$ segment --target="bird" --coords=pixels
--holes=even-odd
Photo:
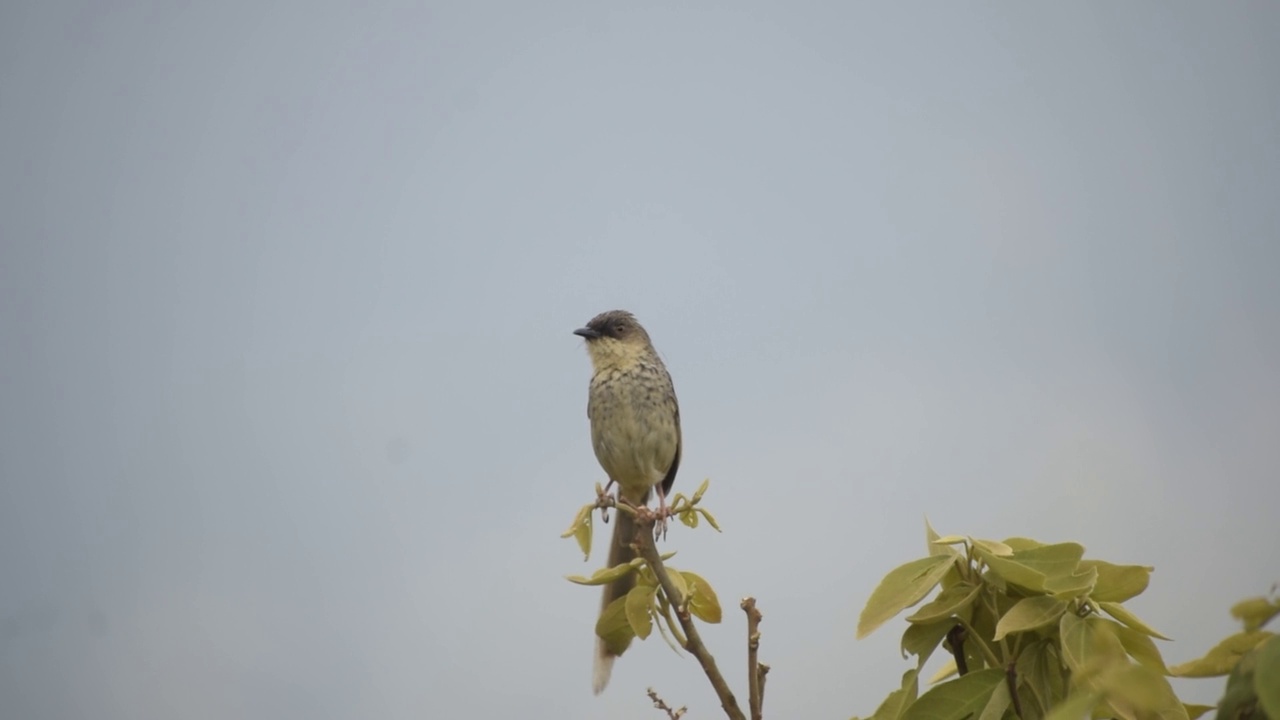
[[[646,506],[654,489],[658,495],[660,523],[665,521],[666,497],[673,485],[681,459],[682,441],[679,408],[671,377],[646,331],[631,312],[614,309],[597,315],[573,333],[584,338],[593,371],[589,386],[587,411],[595,457],[610,479],[605,492],[616,483],[620,500],[637,507]],[[631,561],[635,554],[631,545],[635,532],[635,519],[628,513],[618,512],[608,555],[609,568]],[[593,691],[598,696],[608,684],[615,658],[625,650],[631,639],[614,647],[597,636],[593,669]],[[603,587],[602,612],[616,599],[625,596],[634,585],[634,577],[629,575]]]

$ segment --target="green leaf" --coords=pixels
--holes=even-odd
[[[629,625],[635,636],[642,640],[646,639],[652,631],[652,607],[657,588],[636,586],[630,590],[625,597],[624,610]]]
[[[1098,602],[1123,602],[1141,593],[1147,588],[1153,567],[1132,565],[1116,565],[1098,560],[1081,560],[1079,569],[1095,568],[1098,572],[1098,580],[1090,595],[1092,599]]]
[[[999,621],[996,626],[993,640],[997,641],[1012,633],[1029,631],[1056,622],[1067,609],[1067,602],[1048,596],[1034,596],[1019,600]]]
[[[932,624],[910,624],[902,636],[901,647],[904,660],[909,654],[918,656],[917,667],[922,667],[950,630],[956,624],[952,621],[945,620]]]
[[[1280,639],[1272,638],[1263,642],[1256,650],[1256,664],[1254,670],[1254,686],[1260,704],[1268,717],[1274,720],[1280,717]]]
[[[893,691],[881,704],[869,720],[896,720],[901,716],[903,709],[915,701],[917,692],[917,670],[913,669],[905,672],[899,689]]]
[[[1262,597],[1255,597],[1240,602],[1231,608],[1231,615],[1241,621],[1246,632],[1260,629],[1271,619],[1280,613],[1280,599],[1272,601]],[[1273,720],[1280,720],[1280,719],[1273,716]]]
[[[1138,662],[1164,675],[1170,674],[1165,664],[1159,650],[1148,635],[1128,627],[1115,623],[1111,623],[1110,629],[1120,641],[1126,652]]]
[[[1148,626],[1135,615],[1126,608],[1116,603],[1110,602],[1097,602],[1098,606],[1108,614],[1128,627],[1148,635],[1165,640],[1171,639]]]
[[[1227,638],[1222,641],[1201,658],[1169,668],[1171,674],[1180,677],[1211,677],[1225,675],[1231,671],[1245,654],[1257,647],[1263,642],[1274,636],[1270,631],[1255,631],[1238,633]]]
[[[714,624],[721,622],[722,616],[722,610],[715,592],[711,585],[699,575],[691,572],[681,571],[680,573],[689,588],[689,611],[695,616],[707,623]]]
[[[964,720],[967,716],[982,711],[987,704],[994,689],[1006,680],[1004,670],[994,668],[968,674],[936,686],[924,694],[903,713],[902,720]]]
[[[697,527],[699,520],[699,514],[694,510],[691,509],[683,511],[679,515],[680,522],[688,527],[693,528]]]
[[[861,639],[906,608],[915,605],[931,590],[954,564],[954,558],[944,555],[938,555],[919,559],[902,565],[888,573],[873,592],[859,618],[857,637]]]
[[[634,631],[628,619],[625,607],[627,596],[616,599],[603,609],[596,623],[596,634],[604,641],[605,645],[613,654],[620,655],[627,649],[635,635]]]
[[[566,577],[570,581],[581,585],[594,586],[606,585],[635,571],[636,567],[629,563],[607,568],[603,568],[596,571],[588,578],[576,575]]]
[[[916,624],[929,624],[955,615],[959,616],[962,611],[970,606],[976,598],[980,589],[979,586],[960,583],[944,590],[932,601],[924,605],[913,614],[907,617],[907,621]]]

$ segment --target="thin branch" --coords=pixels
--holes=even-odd
[[[1017,680],[1016,661],[1011,661],[1006,669],[1006,679],[1015,715],[1019,718],[1023,718],[1023,711],[1017,688]]]
[[[755,597],[746,597],[741,602],[740,606],[746,614],[748,643],[747,648],[747,674],[749,685],[749,706],[752,720],[762,720],[762,691],[761,684],[763,676],[759,669],[758,654],[760,639],[759,624],[763,617],[757,607]]]
[[[687,711],[687,706],[682,706],[677,709],[673,709],[664,702],[657,694],[653,688],[647,688],[647,694],[653,703],[655,708],[665,711],[670,720],[679,720]]]
[[[957,668],[957,672],[959,676],[964,676],[968,671],[966,658],[964,653],[963,644],[968,633],[964,625],[960,624],[955,624],[948,632],[946,636],[950,646]]]
[[[641,510],[637,515],[637,529],[636,544],[639,554],[646,561],[675,610],[677,618],[687,637],[685,648],[698,660],[721,702],[722,707],[731,720],[746,720],[730,688],[718,669],[714,658],[703,643],[689,611],[686,598],[682,596],[668,574],[656,547],[653,535],[653,527],[657,516],[647,510]]]

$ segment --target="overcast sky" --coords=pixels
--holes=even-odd
[[[1280,288],[1280,5],[1273,3],[618,3],[18,2],[0,7],[0,717],[28,720],[190,718],[657,717],[642,693],[650,685],[700,719],[720,711],[696,664],[656,640],[632,646],[602,698],[589,692],[597,593],[562,579],[598,567],[558,536],[603,475],[591,453],[585,409],[589,362],[573,329],[606,308],[634,310],[665,357],[680,397],[686,447],[677,490],[713,480],[706,500],[726,532],[671,530],[677,565],[706,575],[726,605],[725,622],[705,636],[744,698],[742,595],[755,594],[765,615],[761,658],[772,665],[766,709],[774,718],[867,716],[898,681],[900,619],[855,642],[856,615],[885,571],[923,554],[923,516],[944,533],[1082,541],[1091,556],[1158,568],[1135,611],[1177,640],[1162,647],[1170,662],[1192,659],[1235,628],[1227,608],[1280,580]],[[1216,700],[1219,681],[1181,685],[1191,699]]]

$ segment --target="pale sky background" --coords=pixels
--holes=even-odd
[[[1132,608],[1177,640],[1162,647],[1170,662],[1192,659],[1235,628],[1227,608],[1280,580],[1280,288],[1280,3],[485,3],[23,2],[0,9],[0,717],[25,720],[191,718],[658,717],[642,695],[648,685],[705,719],[721,713],[695,662],[654,641],[634,646],[600,699],[589,692],[596,593],[562,579],[593,568],[560,533],[603,476],[590,450],[585,406],[589,364],[573,329],[606,308],[636,311],[665,357],[680,395],[686,448],[677,490],[713,479],[707,500],[726,532],[672,530],[678,565],[704,573],[726,603],[725,622],[705,635],[744,701],[742,595],[756,595],[765,614],[762,660],[772,664],[766,710],[773,718],[868,715],[898,681],[900,618],[862,642],[853,640],[858,611],[885,571],[923,554],[923,516],[944,533],[1082,541],[1092,557],[1157,566],[1150,589]],[[1180,684],[1189,699],[1216,700],[1219,681]]]

